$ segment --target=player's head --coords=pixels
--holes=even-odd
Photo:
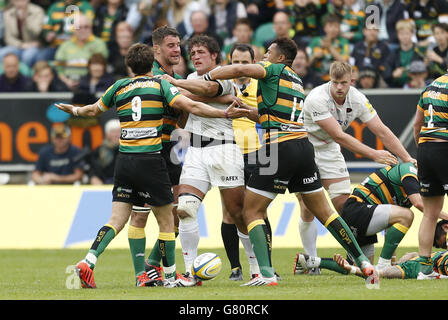
[[[193,65],[199,75],[205,74],[215,68],[221,61],[220,53],[221,51],[217,40],[211,37],[203,35],[199,35],[193,37],[189,40],[188,45],[191,60],[193,63]]]
[[[263,59],[272,63],[281,63],[291,67],[297,53],[297,47],[296,43],[292,40],[287,38],[280,38],[273,41],[269,47]]]
[[[337,99],[345,99],[348,92],[352,83],[352,67],[349,63],[345,62],[336,61],[331,64],[329,73],[330,75],[330,91],[333,97]]]
[[[141,43],[136,43],[130,47],[126,55],[125,60],[126,64],[136,76],[148,74],[152,69],[154,59],[154,55],[153,51],[151,47],[145,44]]]
[[[437,224],[436,226],[433,246],[436,248],[440,248],[447,249],[447,244],[448,220],[440,220]]]
[[[247,44],[239,43],[235,43],[232,47],[230,51],[230,55],[231,63],[234,64],[250,64],[255,62],[255,54],[253,49],[251,45]]]
[[[239,43],[250,43],[252,39],[253,34],[253,30],[251,24],[250,19],[246,18],[240,18],[235,21],[235,24],[232,30],[233,35],[234,35]]]
[[[250,64],[255,63],[255,54],[253,49],[251,45],[242,43],[235,43],[232,47],[230,51],[230,56],[231,64]],[[250,81],[250,79],[246,77],[241,77],[238,81],[243,84]]]
[[[152,34],[152,38],[155,58],[161,63],[165,65],[175,65],[179,63],[180,59],[181,52],[180,41],[180,36],[179,32],[175,29],[167,26],[163,26],[156,29]]]

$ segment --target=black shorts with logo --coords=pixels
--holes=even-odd
[[[160,153],[145,153],[141,154],[135,153],[119,153],[116,161],[113,193],[113,201],[132,203],[137,206],[143,206],[147,203],[152,206],[161,206],[166,205],[174,201],[171,183],[168,175],[166,163]]]
[[[173,155],[171,154],[172,148],[176,145],[177,141],[173,141],[171,142],[163,142],[163,148],[161,152],[163,157],[164,158],[166,163],[169,176],[171,183],[174,186],[179,184],[179,181],[182,170],[182,166],[180,163],[176,163],[177,159],[178,158],[172,159]]]
[[[368,245],[369,244],[373,244],[377,242],[377,235],[367,236],[366,237],[366,233],[374,212],[377,206],[362,202],[360,202],[353,198],[349,198],[345,203],[343,207],[341,217],[347,224],[350,228],[360,246]]]
[[[258,151],[258,164],[256,168],[253,172],[248,182],[248,187],[269,192],[284,194],[287,188],[290,193],[301,192],[308,192],[316,190],[322,187],[319,172],[314,160],[314,148],[306,137],[301,139],[293,139],[278,143],[268,144],[262,146]]]
[[[447,163],[448,155],[448,142],[427,142],[419,144],[417,154],[418,172],[418,176],[420,184],[420,194],[423,196],[441,196],[448,193],[448,167]]]

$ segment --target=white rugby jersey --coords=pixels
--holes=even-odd
[[[322,129],[315,121],[323,120],[333,116],[341,126],[343,131],[347,129],[352,121],[357,118],[363,123],[372,119],[377,113],[370,103],[366,96],[354,87],[351,86],[345,100],[344,104],[340,106],[335,102],[330,92],[330,81],[315,88],[306,96],[302,113],[304,124],[309,133],[308,137],[314,146],[322,146],[334,142],[330,135]]]
[[[232,123],[232,119],[220,118],[207,118],[198,116],[190,113],[184,129],[193,133],[215,139],[224,140],[234,140],[234,133]],[[230,94],[235,95],[235,90],[233,84],[233,80],[218,80],[223,89],[221,95],[226,95]],[[217,109],[226,110],[229,105],[217,103],[206,103],[209,105]],[[203,79],[195,72],[186,77],[188,79]],[[215,69],[220,67],[218,65]]]

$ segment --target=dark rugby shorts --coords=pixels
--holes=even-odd
[[[168,175],[166,163],[160,153],[143,154],[131,153],[119,153],[116,160],[113,194],[113,201],[132,203],[134,205],[143,207],[146,202],[151,206],[161,206],[166,205],[174,201],[171,183]]]

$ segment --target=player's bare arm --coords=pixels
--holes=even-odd
[[[58,103],[60,104],[55,104],[57,108],[65,112],[76,116],[87,117],[96,117],[102,113],[103,112],[100,107],[100,100],[98,100],[98,101],[92,104],[86,105],[82,107],[78,107],[70,104]]]
[[[370,131],[376,135],[383,143],[385,147],[400,158],[401,158],[403,162],[411,162],[416,166],[416,160],[412,158],[403,146],[400,141],[395,135],[381,120],[377,114],[372,119],[365,123]]]
[[[219,68],[207,73],[204,77],[207,80],[214,80],[218,79],[222,80],[229,79],[233,79],[243,77],[247,77],[251,78],[260,79],[265,77],[265,69],[261,65],[255,64],[236,64],[234,65],[229,65]]]
[[[424,124],[424,114],[422,110],[418,108],[417,109],[414,122],[414,140],[417,146],[418,146],[419,135],[420,133],[421,128]]]
[[[389,152],[385,150],[376,150],[362,143],[358,140],[352,136],[344,132],[341,127],[337,121],[334,117],[329,117],[329,118],[321,120],[316,121],[317,124],[332,137],[334,141],[343,147],[355,153],[358,153],[365,157],[372,159],[376,162],[391,165],[398,163],[396,157]]]
[[[176,87],[182,88],[196,95],[210,97],[214,97],[218,94],[219,90],[219,85],[217,82],[209,81],[205,81],[201,79],[176,79],[166,74],[160,77],[166,80]]]
[[[180,109],[185,111],[202,117],[217,118],[228,118],[233,119],[247,116],[250,111],[243,108],[236,108],[237,104],[235,101],[225,110],[216,109],[201,102],[192,100],[187,97],[180,95],[174,102],[172,106],[175,108]]]

